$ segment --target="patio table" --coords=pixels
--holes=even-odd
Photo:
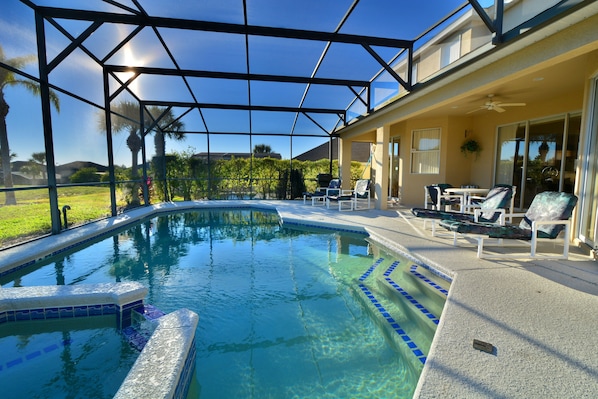
[[[447,193],[461,195],[461,199],[460,210],[461,213],[465,213],[467,206],[469,203],[469,197],[472,195],[485,195],[491,190],[488,188],[481,188],[463,187],[461,188],[453,187],[451,188],[446,188],[445,190]]]

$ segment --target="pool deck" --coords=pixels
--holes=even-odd
[[[571,247],[569,260],[489,260],[476,258],[476,246],[461,240],[458,247],[452,246],[452,237],[433,238],[429,229],[424,231],[422,220],[413,217],[407,208],[398,207],[383,211],[373,209],[341,212],[321,206],[304,205],[302,201],[200,201],[156,206],[165,209],[183,209],[187,207],[238,206],[245,205],[275,207],[284,220],[309,225],[339,226],[351,229],[364,229],[375,239],[391,249],[409,252],[424,262],[452,276],[453,280],[436,335],[414,397],[426,398],[598,398],[598,357],[595,353],[598,343],[598,263],[576,248]],[[69,236],[82,236],[103,226],[120,224],[118,220],[68,230],[61,234],[0,253],[0,265],[34,257],[33,253],[44,246],[51,248],[68,245]],[[495,348],[492,354],[472,348],[474,338],[492,344]],[[150,209],[144,208],[119,216],[120,221],[131,220],[148,213]]]
[[[424,231],[422,220],[413,217],[407,208],[391,208],[385,211],[371,210],[341,212],[296,201],[275,204],[283,218],[300,219],[306,224],[315,223],[363,226],[372,235],[411,252],[431,266],[436,266],[454,277],[434,341],[415,394],[415,398],[598,398],[598,316],[598,263],[572,246],[569,260],[489,260],[476,258],[476,246],[461,240],[458,247],[452,246],[452,237],[433,238],[429,229]],[[472,348],[474,338],[492,344],[496,350],[491,354]]]

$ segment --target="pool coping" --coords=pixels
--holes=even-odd
[[[383,211],[374,209],[346,212],[306,205],[299,201],[231,201],[198,201],[160,205],[129,212],[110,223],[112,230],[156,212],[196,208],[237,207],[276,210],[283,222],[367,232],[372,240],[388,248],[413,255],[415,259],[436,269],[453,279],[437,331],[416,389],[415,398],[463,398],[594,397],[598,391],[598,360],[588,348],[598,343],[598,321],[588,316],[587,309],[598,308],[598,264],[577,248],[571,248],[570,260],[512,260],[508,261],[477,259],[474,246],[461,243],[456,247],[452,245],[452,238],[432,237],[404,206]],[[494,353],[486,353],[471,346],[474,338],[493,344]],[[0,266],[8,259],[17,259],[18,255],[0,253]],[[49,238],[63,242],[70,231]]]
[[[129,372],[113,399],[145,398],[150,399],[185,399],[189,388],[195,366],[196,355],[195,340],[195,333],[199,319],[198,315],[189,309],[183,308],[163,316],[158,321],[158,325]]]

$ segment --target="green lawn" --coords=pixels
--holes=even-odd
[[[34,237],[50,233],[51,229],[50,210],[49,201],[46,188],[37,190],[25,191],[16,191],[17,205],[11,206],[0,205],[0,248]],[[72,209],[67,212],[69,226],[76,225],[110,215],[110,193],[108,187],[68,187],[59,189],[59,209],[66,205]],[[4,204],[4,196],[0,196],[0,202]]]

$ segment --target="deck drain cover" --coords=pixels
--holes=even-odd
[[[475,339],[473,341],[473,348],[482,351],[489,353],[493,353],[494,349],[494,347],[492,344],[482,341]]]

